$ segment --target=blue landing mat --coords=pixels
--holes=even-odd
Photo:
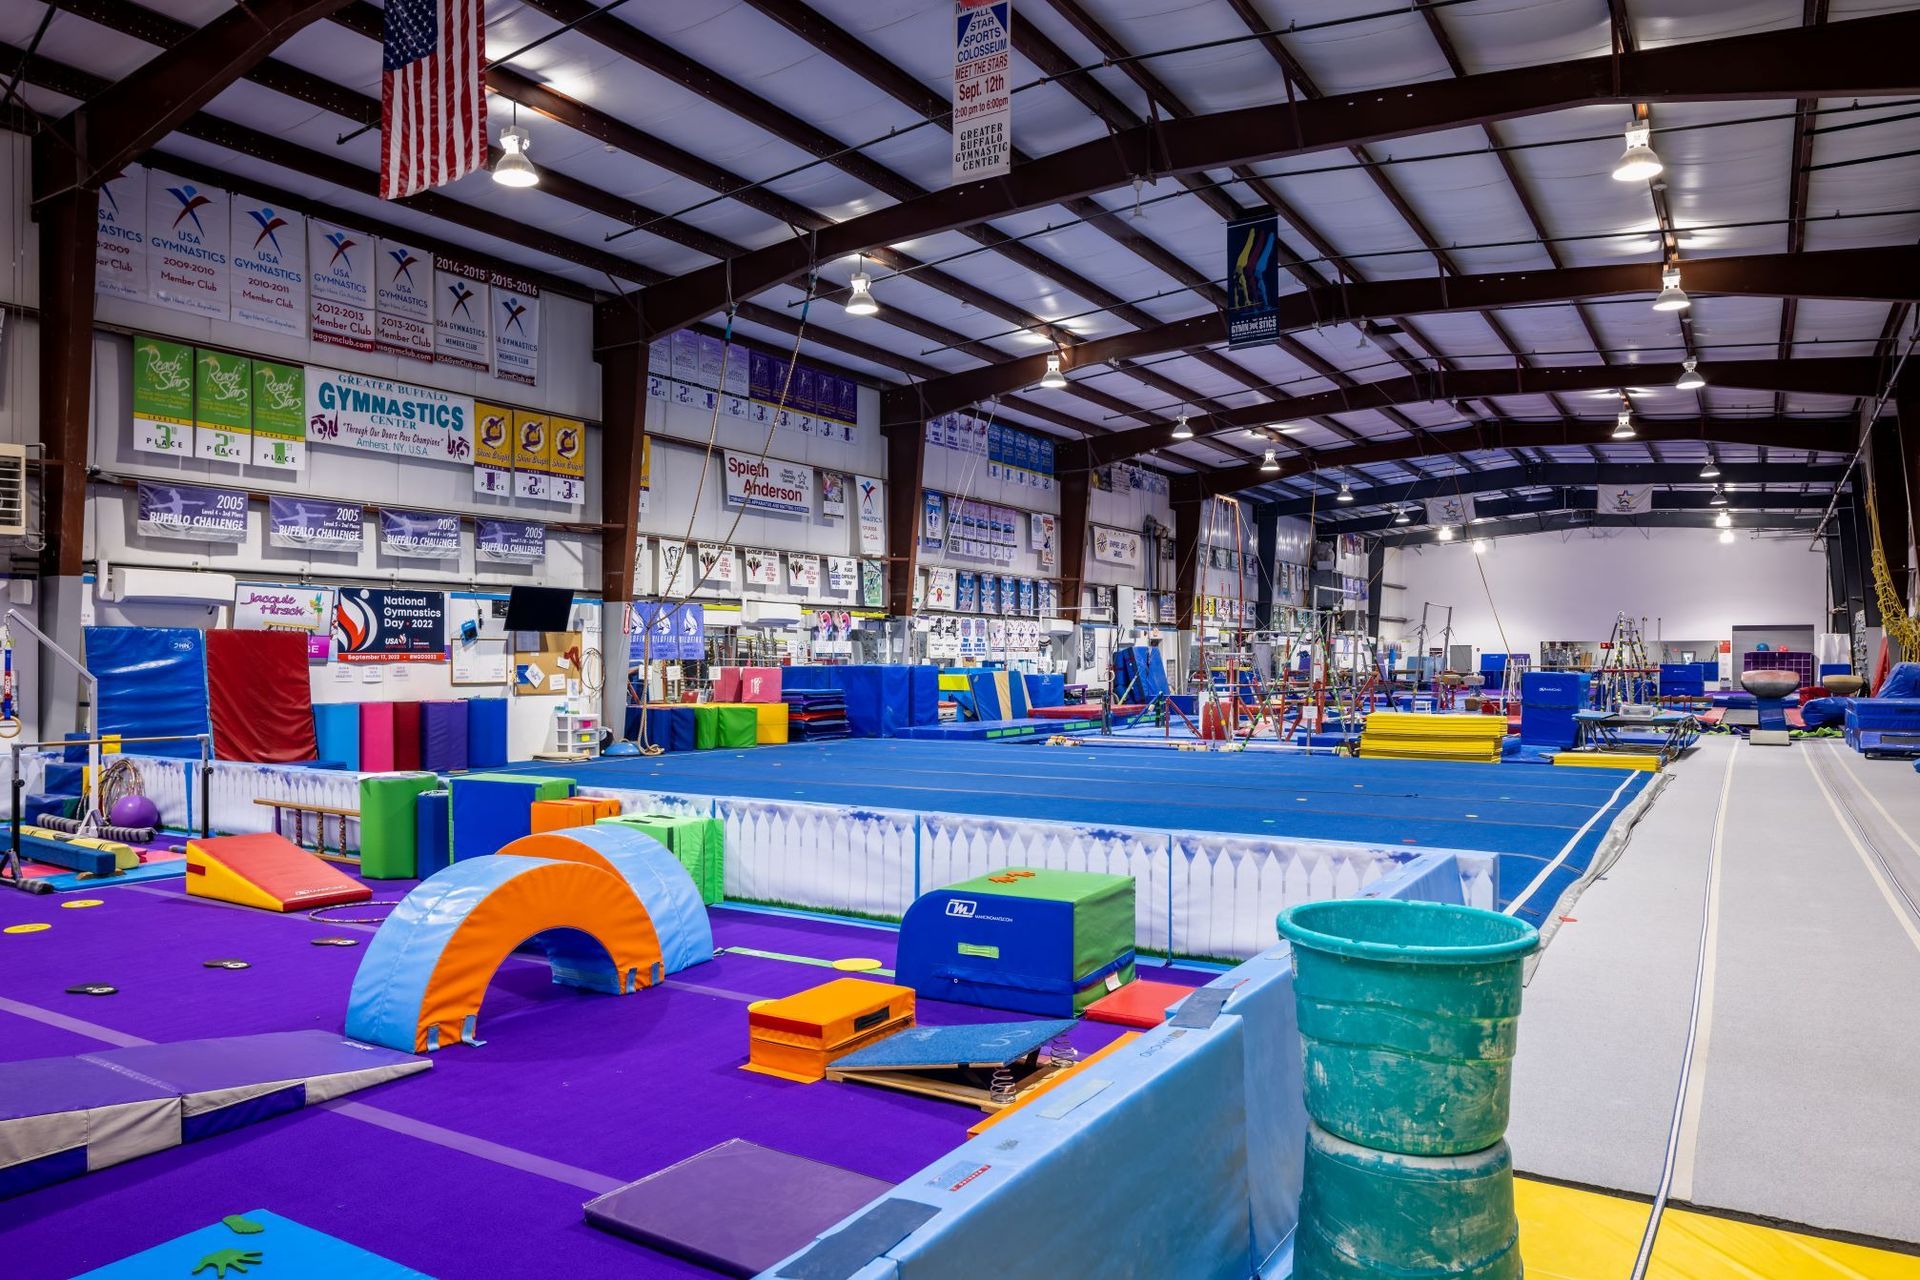
[[[231,1269],[221,1269],[225,1275],[253,1274],[278,1280],[432,1280],[428,1276],[267,1210],[253,1210],[233,1216],[261,1229],[243,1234],[220,1222],[179,1237],[112,1264],[83,1274],[78,1280],[154,1280],[159,1277],[187,1277],[210,1258],[226,1257]],[[257,1261],[232,1265],[231,1253],[257,1254]],[[217,1273],[212,1265],[197,1273],[211,1278]]]

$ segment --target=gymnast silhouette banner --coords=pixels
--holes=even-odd
[[[1272,343],[1278,338],[1277,308],[1280,249],[1277,214],[1230,223],[1227,228],[1227,328],[1230,350]]]

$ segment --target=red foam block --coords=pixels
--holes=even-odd
[[[1136,979],[1088,1006],[1084,1015],[1091,1020],[1149,1029],[1163,1024],[1166,1009],[1191,993],[1193,987]]]

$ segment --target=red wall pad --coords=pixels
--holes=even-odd
[[[318,757],[313,715],[305,633],[289,631],[210,630],[205,634],[210,718],[216,756],[221,759],[273,763],[308,761]]]
[[[395,702],[393,706],[393,769],[403,771],[416,771],[422,768],[421,707],[420,702]]]

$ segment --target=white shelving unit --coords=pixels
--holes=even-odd
[[[579,711],[569,702],[557,710],[554,717],[555,733],[555,750],[537,754],[536,759],[559,761],[578,761],[595,759],[600,752],[601,718],[599,714]]]

